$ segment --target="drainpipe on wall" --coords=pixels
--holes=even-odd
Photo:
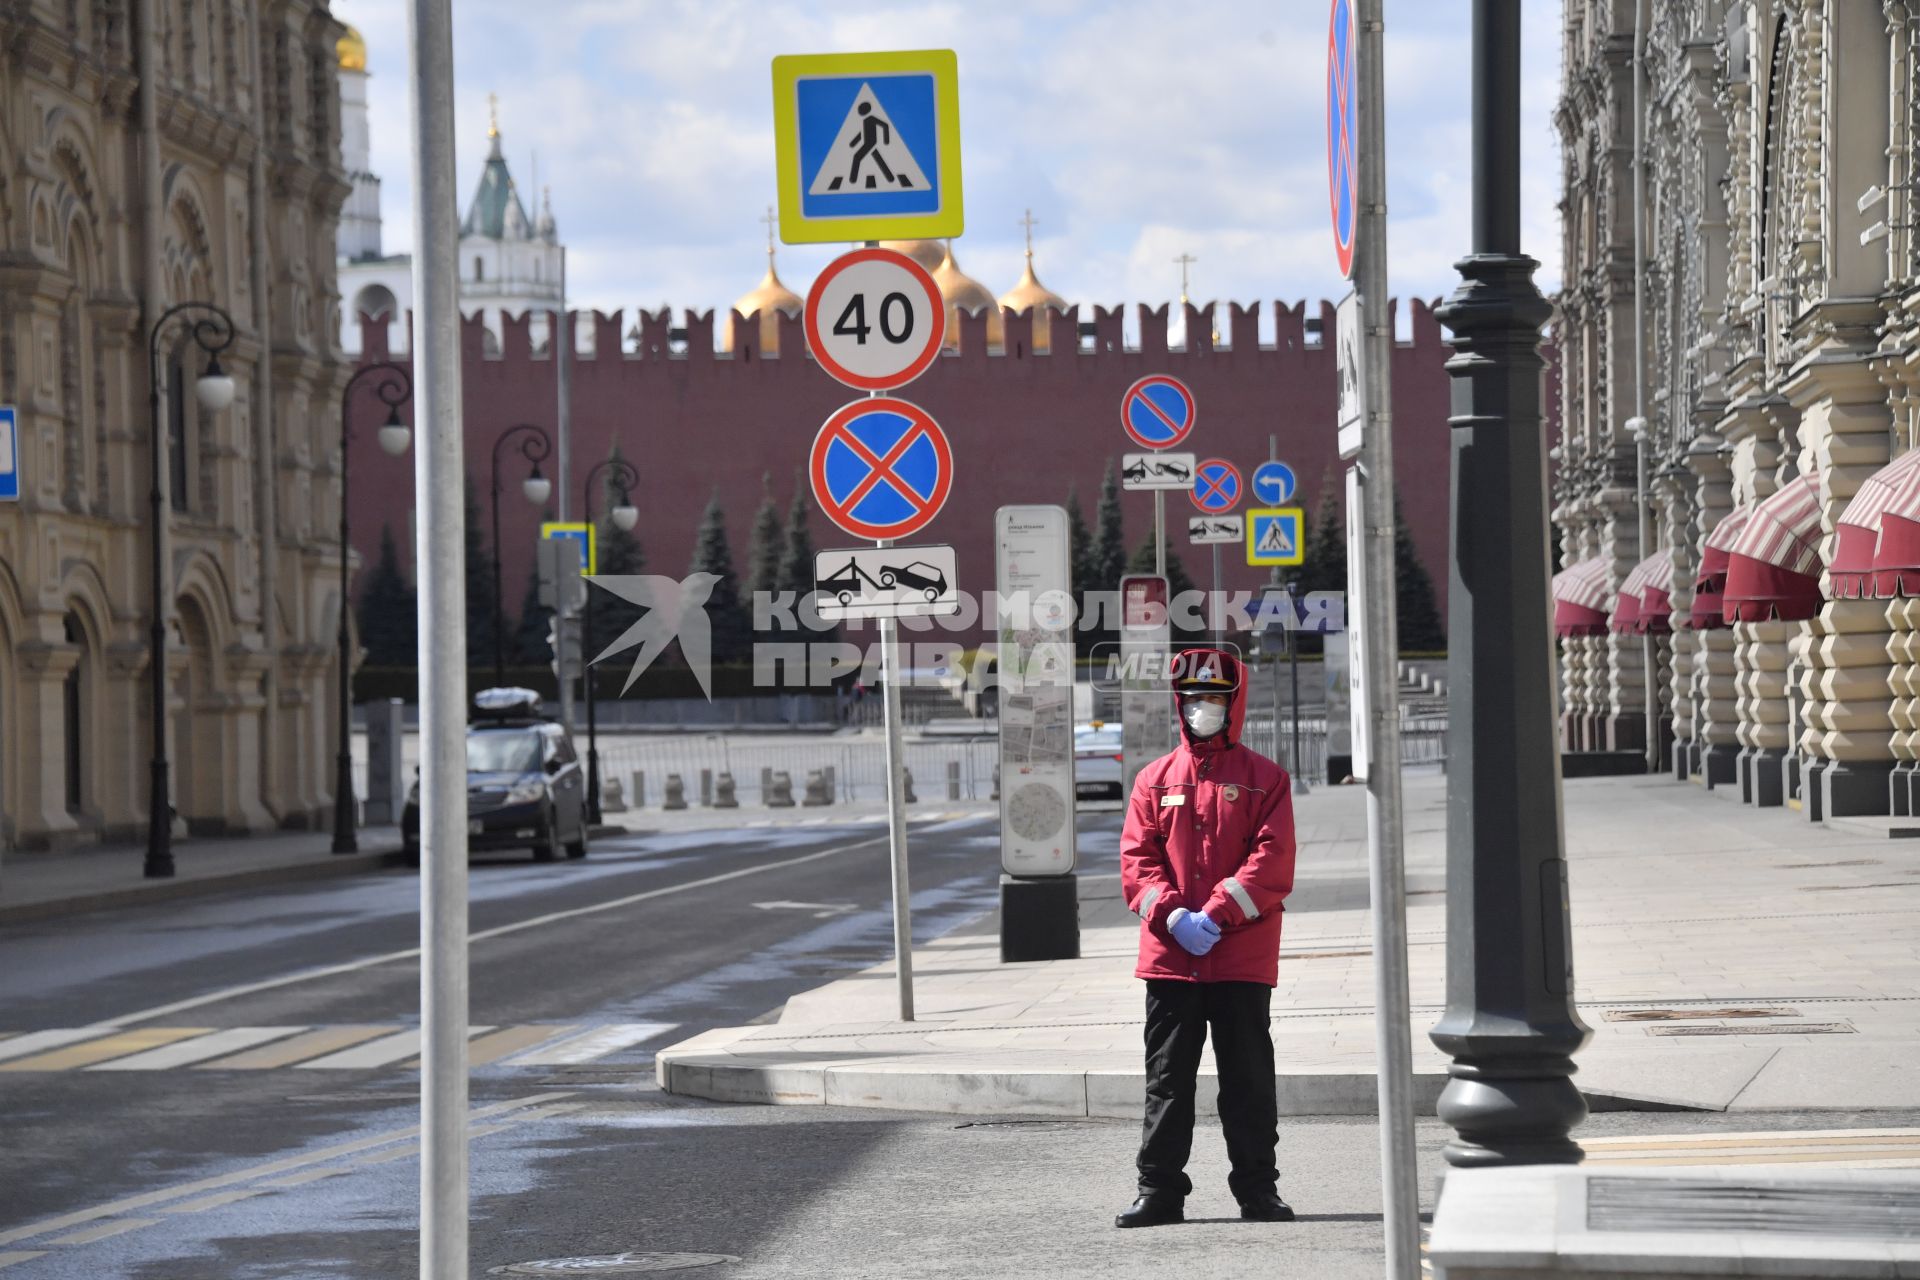
[[[1633,83],[1633,184],[1634,416],[1627,425],[1636,447],[1636,514],[1638,561],[1643,561],[1652,552],[1651,517],[1648,488],[1648,430],[1645,393],[1645,172],[1646,0],[1635,0],[1632,65]],[[1642,635],[1643,694],[1645,711],[1645,752],[1648,774],[1659,770],[1658,696],[1655,687],[1654,638],[1650,632]]]

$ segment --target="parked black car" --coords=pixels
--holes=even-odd
[[[558,860],[562,847],[570,859],[587,857],[588,841],[584,771],[564,726],[533,714],[538,699],[530,693],[525,701],[492,701],[493,714],[479,714],[467,732],[468,852],[530,847],[537,861]],[[407,860],[416,867],[420,860],[419,783],[410,788],[401,824]],[[485,691],[481,699],[500,691]]]

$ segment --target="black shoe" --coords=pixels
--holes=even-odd
[[[1115,1226],[1119,1228],[1146,1227],[1184,1223],[1183,1200],[1140,1196],[1131,1207],[1115,1217]]]
[[[1286,1222],[1295,1220],[1295,1212],[1277,1194],[1269,1192],[1250,1200],[1241,1201],[1241,1216],[1243,1220],[1266,1222]]]

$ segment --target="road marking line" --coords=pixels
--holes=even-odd
[[[292,1188],[349,1172],[350,1167],[342,1166],[310,1170],[263,1182],[263,1186],[275,1188]]]
[[[111,1035],[49,1052],[0,1064],[0,1072],[62,1071],[125,1056],[190,1038],[208,1034],[211,1028],[168,1028],[150,1027]]]
[[[164,1207],[160,1212],[171,1214],[198,1213],[266,1193],[265,1188],[243,1188],[213,1194]]]
[[[298,1069],[362,1069],[389,1065],[421,1053],[421,1028],[410,1028],[401,1030],[358,1046],[296,1064]]]
[[[392,1151],[373,1156],[362,1158],[354,1163],[359,1167],[370,1167],[388,1163],[404,1158],[417,1156],[421,1150],[418,1141],[408,1143]]]
[[[45,1255],[47,1251],[12,1251],[0,1253],[0,1270],[18,1263],[29,1261]]]
[[[557,1042],[510,1059],[507,1065],[522,1066],[583,1064],[664,1034],[676,1028],[676,1023],[642,1022],[607,1026]]]
[[[143,1193],[98,1206],[0,1232],[0,1246],[123,1213],[307,1167],[399,1141],[415,1139],[419,1133],[418,1124],[333,1145],[302,1154],[270,1160],[259,1165],[157,1191]],[[474,1109],[469,1114],[469,1122],[574,1097],[574,1093],[562,1091],[530,1095]]]
[[[89,1071],[120,1071],[169,1069],[201,1062],[230,1054],[307,1030],[298,1026],[279,1027],[250,1027],[216,1031],[198,1038],[83,1068]]]
[[[512,1027],[481,1036],[469,1044],[468,1061],[470,1068],[487,1065],[511,1054],[538,1046],[546,1042],[579,1030],[579,1024],[565,1025],[529,1025]]]
[[[144,1227],[158,1224],[160,1219],[124,1219],[111,1221],[70,1233],[47,1242],[57,1245],[75,1245],[86,1244]]]
[[[1586,1149],[1605,1148],[1613,1150],[1647,1149],[1651,1150],[1701,1146],[1729,1146],[1759,1143],[1774,1145],[1793,1142],[1876,1141],[1897,1140],[1920,1141],[1920,1128],[1864,1128],[1840,1130],[1783,1130],[1724,1133],[1715,1132],[1654,1137],[1642,1135],[1584,1139],[1581,1144]]]
[[[276,1044],[195,1065],[194,1070],[244,1070],[276,1068],[291,1065],[319,1055],[329,1053],[394,1032],[399,1027],[388,1025],[321,1027]]]
[[[1891,1168],[1920,1167],[1920,1159],[1908,1152],[1876,1158],[1869,1153],[1853,1150],[1844,1152],[1702,1152],[1698,1154],[1609,1158],[1585,1162],[1597,1166],[1628,1166],[1643,1167],[1666,1166],[1778,1165],[1809,1163],[1820,1163],[1851,1168]]]
[[[0,1061],[37,1053],[49,1049],[111,1034],[112,1025],[97,1025],[89,1028],[70,1028],[31,1032],[18,1036],[6,1044],[0,1044]]]
[[[803,865],[878,844],[888,837],[881,835],[791,858],[723,872],[708,877],[580,907],[558,911],[470,934],[469,944],[565,920],[608,911],[767,872]],[[416,947],[244,984],[102,1021],[92,1032],[99,1033],[242,996],[317,979],[351,973],[395,961],[416,958],[420,953]]]

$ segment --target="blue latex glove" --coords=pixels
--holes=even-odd
[[[1177,908],[1169,917],[1168,928],[1175,941],[1192,955],[1199,956],[1206,954],[1219,939],[1221,934],[1219,927],[1206,914],[1192,912],[1184,908]]]

